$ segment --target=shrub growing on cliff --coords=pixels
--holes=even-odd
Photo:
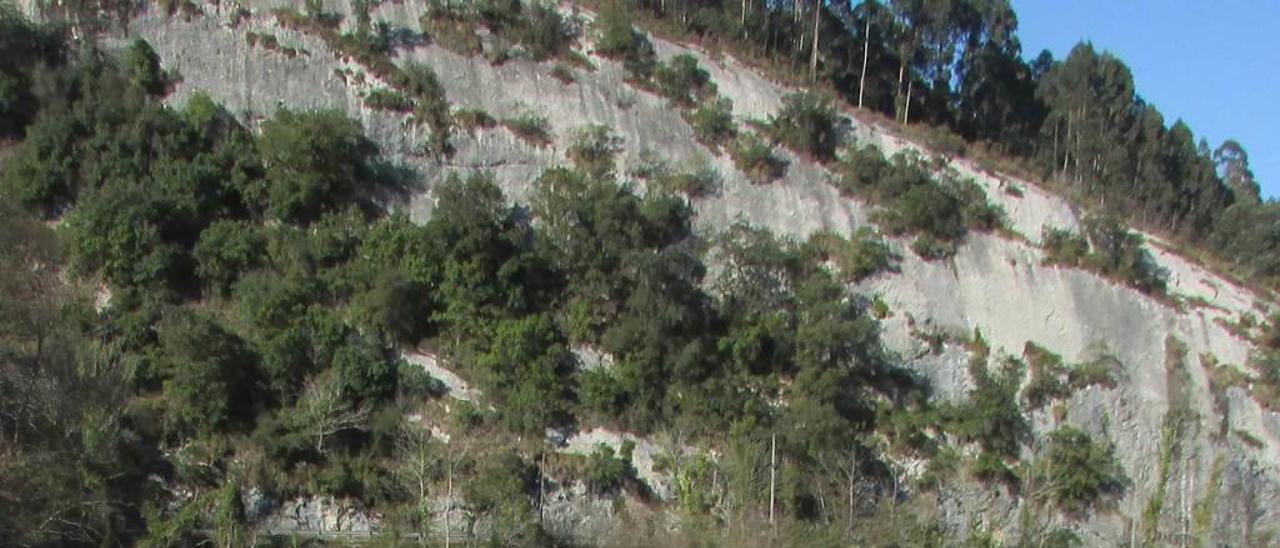
[[[612,133],[608,127],[600,124],[593,124],[576,129],[571,135],[566,155],[580,170],[593,177],[604,177],[612,173],[614,166],[614,156],[621,148],[621,139]]]
[[[549,120],[544,116],[530,112],[524,112],[515,116],[502,120],[502,124],[520,139],[536,146],[543,146],[550,143],[551,139]]]
[[[738,134],[732,115],[732,102],[726,98],[717,98],[713,101],[708,102],[691,111],[686,111],[684,115],[687,122],[691,125],[696,139],[701,143],[715,151],[719,151],[721,147],[731,140]]]
[[[1168,272],[1157,264],[1152,256],[1145,248],[1143,237],[1130,231],[1125,225],[1113,217],[1091,217],[1085,220],[1085,231],[1094,250],[1090,257],[1091,265],[1105,275],[1115,276],[1141,291],[1151,294],[1161,294],[1165,291]]]
[[[715,85],[711,83],[709,73],[698,65],[697,59],[689,54],[680,54],[656,66],[653,76],[659,93],[668,98],[679,108],[692,108],[699,100],[714,96],[716,92]]]
[[[826,162],[834,159],[838,138],[836,131],[837,116],[829,102],[815,93],[806,91],[793,93],[785,97],[783,107],[770,121],[771,128],[778,139],[794,151],[811,156],[820,162]]]
[[[596,51],[603,56],[621,61],[632,79],[641,82],[648,82],[652,76],[657,63],[654,47],[646,36],[632,27],[630,14],[616,5],[602,10],[596,21],[598,29]]]
[[[1068,229],[1046,226],[1042,229],[1042,246],[1045,256],[1043,262],[1047,264],[1055,264],[1076,267],[1083,265],[1089,254],[1088,240]]]
[[[787,163],[775,155],[772,146],[758,135],[751,133],[742,133],[729,151],[736,166],[753,182],[759,184],[766,183],[782,176],[785,172]]]
[[[1087,433],[1070,426],[1063,426],[1049,434],[1047,448],[1035,465],[1033,475],[1037,484],[1045,486],[1051,498],[1061,509],[1070,513],[1079,513],[1098,506],[1108,497],[1123,494],[1127,480],[1122,468],[1116,460],[1112,445],[1096,443]]]

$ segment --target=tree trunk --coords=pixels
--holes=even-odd
[[[909,79],[908,83],[906,101],[904,108],[903,123],[905,125],[909,125],[909,118],[910,108],[913,91],[913,82],[915,81]]]
[[[776,432],[771,437],[770,466],[769,501],[769,522],[772,526],[774,523],[775,510],[774,506],[775,502],[776,461]]]
[[[866,74],[869,54],[869,46],[870,16],[868,12],[864,33],[864,47],[862,65],[859,81],[858,103],[857,105],[860,110],[864,106],[863,99],[864,95]]]
[[[810,63],[810,78],[811,82],[816,82],[816,77],[819,49],[819,34],[820,28],[821,0],[815,1],[814,12],[814,22],[812,48]]]
[[[452,504],[453,490],[453,480],[454,464],[451,460],[448,465],[447,482],[447,490],[444,519],[445,539],[444,544],[445,548],[450,548],[451,540],[450,514]]]

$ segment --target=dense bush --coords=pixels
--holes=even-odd
[[[834,182],[842,193],[847,196],[870,196],[873,200],[882,198],[882,193],[885,189],[881,188],[882,179],[888,177],[891,166],[885,159],[879,148],[871,145],[861,146],[854,145],[848,149],[836,167],[837,177]]]
[[[1089,239],[1093,252],[1090,257],[1090,264],[1103,274],[1116,277],[1145,293],[1162,294],[1166,288],[1168,272],[1157,264],[1151,255],[1145,248],[1142,236],[1132,232],[1116,218],[1103,216],[1087,218],[1085,222],[1085,231]]]
[[[380,87],[369,91],[364,100],[364,104],[371,108],[403,112],[408,112],[413,110],[415,106],[414,102],[403,94],[395,90]]]
[[[460,128],[464,130],[471,131],[478,129],[488,129],[496,126],[497,122],[487,111],[476,108],[460,108],[453,111],[452,117],[455,124]]]
[[[786,161],[777,156],[768,142],[754,133],[741,133],[730,149],[730,154],[739,170],[743,172],[751,182],[759,184],[767,183],[784,175],[787,165]]]
[[[1076,267],[1084,266],[1089,254],[1089,247],[1088,240],[1068,229],[1053,227],[1046,225],[1042,231],[1041,245],[1045,255],[1044,263]]]
[[[716,87],[710,80],[710,74],[699,66],[696,57],[689,54],[679,54],[662,63],[657,64],[653,74],[654,82],[659,93],[668,98],[679,108],[692,108],[701,101],[716,96]]]
[[[1112,445],[1095,443],[1087,433],[1070,426],[1063,426],[1048,434],[1048,443],[1044,453],[1037,462],[1034,471],[1037,482],[1046,486],[1053,500],[1061,509],[1070,513],[1078,513],[1098,507],[1109,497],[1118,497],[1124,492],[1127,481],[1122,468],[1115,458]]]
[[[514,133],[519,138],[529,143],[539,147],[550,143],[551,138],[549,121],[546,117],[532,112],[524,112],[513,117],[503,119],[502,124]]]
[[[589,492],[598,495],[603,495],[615,493],[625,486],[627,482],[636,481],[636,472],[632,464],[632,454],[634,447],[634,442],[628,440],[623,442],[619,452],[615,452],[613,448],[602,443],[589,455],[584,474]]]
[[[352,201],[357,181],[367,176],[367,162],[373,151],[372,145],[366,140],[358,123],[334,111],[294,111],[283,109],[262,125],[262,136],[258,141],[258,150],[266,169],[267,211],[274,217],[286,222],[305,224],[318,220],[325,212]]]
[[[684,112],[685,118],[692,128],[696,139],[714,151],[718,151],[737,136],[737,128],[732,115],[732,104],[729,99],[717,97],[714,101],[705,102],[693,110]]]
[[[611,4],[608,8],[601,11],[596,20],[598,31],[596,46],[597,53],[622,62],[631,79],[641,82],[648,82],[654,72],[657,63],[655,51],[652,44],[646,36],[633,28],[631,16],[624,10]]]
[[[983,451],[1002,458],[1017,458],[1022,444],[1029,439],[1031,432],[1030,424],[1022,410],[1018,397],[1018,391],[1024,375],[1024,366],[1020,361],[1012,359],[1006,360],[999,371],[993,374],[987,367],[987,357],[979,355],[971,359],[970,372],[974,385],[968,394],[967,401],[948,412],[949,429],[965,441],[978,443]]]
[[[784,97],[782,109],[770,119],[770,129],[779,140],[796,152],[809,155],[821,162],[826,162],[834,159],[839,140],[836,129],[837,116],[829,101],[812,92],[797,92]]]
[[[1163,294],[1166,288],[1168,272],[1157,264],[1147,249],[1141,236],[1132,232],[1115,218],[1104,216],[1089,216],[1084,221],[1084,236],[1077,235],[1065,229],[1045,228],[1042,244],[1045,254],[1044,263],[1086,268],[1119,280],[1141,291],[1151,294]]]
[[[197,264],[196,273],[213,293],[225,296],[242,273],[255,269],[263,264],[265,256],[266,237],[258,227],[244,221],[220,220],[213,223],[203,231],[193,250],[193,256]]]
[[[894,269],[898,259],[881,238],[866,226],[854,232],[849,239],[831,232],[817,232],[810,236],[805,247],[821,261],[833,261],[848,282],[857,282],[877,273]]]

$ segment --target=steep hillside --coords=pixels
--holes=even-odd
[[[1087,546],[1172,542],[1184,538],[1221,545],[1266,545],[1280,532],[1280,414],[1252,398],[1248,383],[1221,384],[1225,369],[1248,373],[1257,333],[1246,327],[1274,311],[1273,303],[1145,238],[1144,247],[1168,274],[1167,293],[1152,295],[1087,269],[1049,264],[1041,244],[1047,227],[1083,231],[1084,217],[1072,204],[1029,181],[981,169],[971,161],[935,154],[886,128],[860,121],[841,105],[837,127],[842,151],[870,144],[889,156],[904,150],[939,159],[934,169],[972,180],[1007,215],[1004,230],[968,232],[950,257],[928,261],[914,251],[910,235],[886,237],[898,259],[896,269],[846,283],[853,293],[878,304],[885,346],[906,366],[928,379],[935,401],[961,403],[975,387],[972,358],[989,344],[992,366],[1005,355],[1036,362],[1028,344],[1058,355],[1065,364],[1108,364],[1111,382],[1085,383],[1028,412],[1032,434],[1017,452],[1029,464],[1049,445],[1050,432],[1068,424],[1112,445],[1126,484],[1111,504],[1076,513],[1055,511],[1030,502],[1034,484],[1018,489],[976,479],[962,468],[946,471],[929,498],[948,544],[980,532],[1011,543],[1029,527],[1067,527]],[[566,2],[558,6],[582,31],[571,47],[595,68],[570,67],[571,82],[556,76],[568,64],[512,58],[496,65],[479,55],[458,54],[420,36],[423,2],[383,2],[369,12],[392,29],[391,62],[401,67],[417,61],[434,71],[452,108],[482,110],[499,122],[531,113],[546,117],[549,143],[531,143],[500,123],[453,131],[449,155],[434,150],[432,130],[414,114],[368,107],[369,91],[389,84],[353,56],[332,50],[321,36],[284,25],[273,8],[307,9],[302,2],[253,0],[198,6],[198,12],[171,15],[153,7],[139,11],[107,39],[118,47],[140,38],[151,44],[165,68],[181,76],[165,102],[179,106],[201,91],[253,126],[279,108],[335,108],[357,120],[385,157],[404,169],[406,185],[378,197],[389,210],[407,211],[416,223],[431,220],[438,198],[435,191],[451,173],[491,173],[509,201],[526,205],[535,197],[534,182],[547,168],[574,163],[568,156],[576,130],[595,123],[605,126],[618,138],[618,173],[633,174],[659,157],[672,166],[712,167],[718,175],[714,191],[690,198],[699,235],[714,248],[715,234],[740,221],[801,242],[824,230],[846,237],[878,220],[869,202],[839,191],[835,165],[777,146],[786,163],[785,174],[764,184],[751,181],[726,152],[708,148],[668,98],[633,85],[623,64],[594,53],[593,14]],[[637,440],[634,462],[654,501],[633,499],[611,508],[580,488],[545,508],[554,530],[585,540],[614,539],[624,512],[668,516],[654,521],[679,530],[682,506],[669,466],[654,464],[669,447],[715,460],[724,450],[705,440],[660,440],[585,427],[562,435],[562,452],[588,454],[601,442],[621,451],[625,438]],[[735,58],[649,37],[660,60],[691,54],[722,96],[730,100],[739,127],[776,115],[793,89],[775,83]],[[353,529],[339,520],[279,518],[283,513],[320,513],[302,501],[277,512],[276,528],[318,533],[326,528]],[[885,460],[905,486],[933,472],[924,459],[891,450],[884,441]],[[440,359],[412,353],[455,395],[483,399]],[[613,358],[586,344],[577,350],[580,361],[608,362]],[[325,9],[343,15],[344,30],[355,24],[350,4],[326,2]],[[951,443],[962,459],[978,457],[975,443]],[[357,531],[377,527],[378,516],[358,519]],[[437,508],[436,521],[466,519]],[[274,37],[270,48],[249,35]],[[867,498],[907,496],[868,491]],[[495,47],[491,38],[481,35],[485,50]]]

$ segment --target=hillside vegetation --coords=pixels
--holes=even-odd
[[[617,160],[624,144],[607,125],[586,125],[555,139],[546,118],[532,111],[500,120],[481,110],[452,108],[431,66],[390,62],[394,31],[370,18],[368,3],[354,2],[354,25],[312,1],[305,10],[276,10],[276,22],[317,36],[378,74],[365,107],[402,113],[430,132],[428,157],[447,160],[459,133],[502,126],[533,148],[563,143],[564,161],[528,179],[529,199],[515,201],[487,174],[448,175],[434,190],[431,218],[421,224],[383,206],[416,176],[378,151],[360,122],[336,110],[281,108],[251,123],[198,92],[180,106],[164,100],[181,78],[140,38],[115,49],[71,39],[66,27],[33,24],[0,4],[0,131],[11,143],[0,178],[0,539],[19,545],[281,545],[306,541],[263,525],[264,515],[286,501],[328,496],[377,519],[376,543],[804,545],[951,545],[940,502],[974,490],[1021,499],[1012,545],[1069,546],[1081,544],[1078,518],[1109,512],[1134,485],[1110,441],[1041,411],[1083,391],[1122,383],[1112,356],[1074,365],[1030,342],[1020,357],[994,352],[982,333],[926,333],[932,355],[960,351],[968,362],[965,389],[948,401],[882,342],[882,321],[899,312],[851,287],[898,270],[897,237],[929,265],[952,258],[972,234],[1007,232],[1006,215],[978,186],[933,159],[840,142],[836,103],[817,91],[792,92],[774,116],[740,127],[705,69],[690,55],[659,60],[636,18],[807,70],[865,108],[934,124],[1028,162],[1081,199],[1143,209],[1144,221],[1187,239],[1221,238],[1223,258],[1270,277],[1259,253],[1275,255],[1238,220],[1272,215],[1249,178],[1242,148],[1213,156],[1136,97],[1120,62],[1083,45],[1063,62],[1022,63],[1009,6],[953,1],[954,14],[867,2],[848,12],[820,3],[630,3],[606,6],[591,26],[540,4],[488,0],[471,3],[431,1],[419,24],[438,46],[498,63],[520,56],[559,67],[567,80],[593,62],[569,46],[590,31],[600,58],[620,62],[631,84],[669,100],[707,148],[726,153],[754,187],[776,183],[796,157],[825,166],[837,191],[870,204],[879,228],[791,239],[742,221],[705,233],[694,229],[694,200],[716,192],[719,175],[709,165],[671,165],[652,155],[630,173]],[[1045,262],[1097,272],[1160,298],[1167,280],[1135,232],[1100,214],[1078,233],[1049,231],[1043,238]],[[577,539],[547,525],[555,503],[573,498],[607,501],[618,537]],[[656,457],[630,440],[581,454],[562,452],[554,437],[601,428],[662,442]],[[1258,346],[1260,398],[1280,393],[1280,335]],[[476,386],[477,401],[463,398],[407,354],[430,355]],[[1096,112],[1098,74],[1129,85],[1103,119]],[[996,545],[992,532],[976,521],[965,534],[975,545]],[[642,455],[668,477],[669,488],[640,473]],[[865,90],[851,54],[868,43]]]

